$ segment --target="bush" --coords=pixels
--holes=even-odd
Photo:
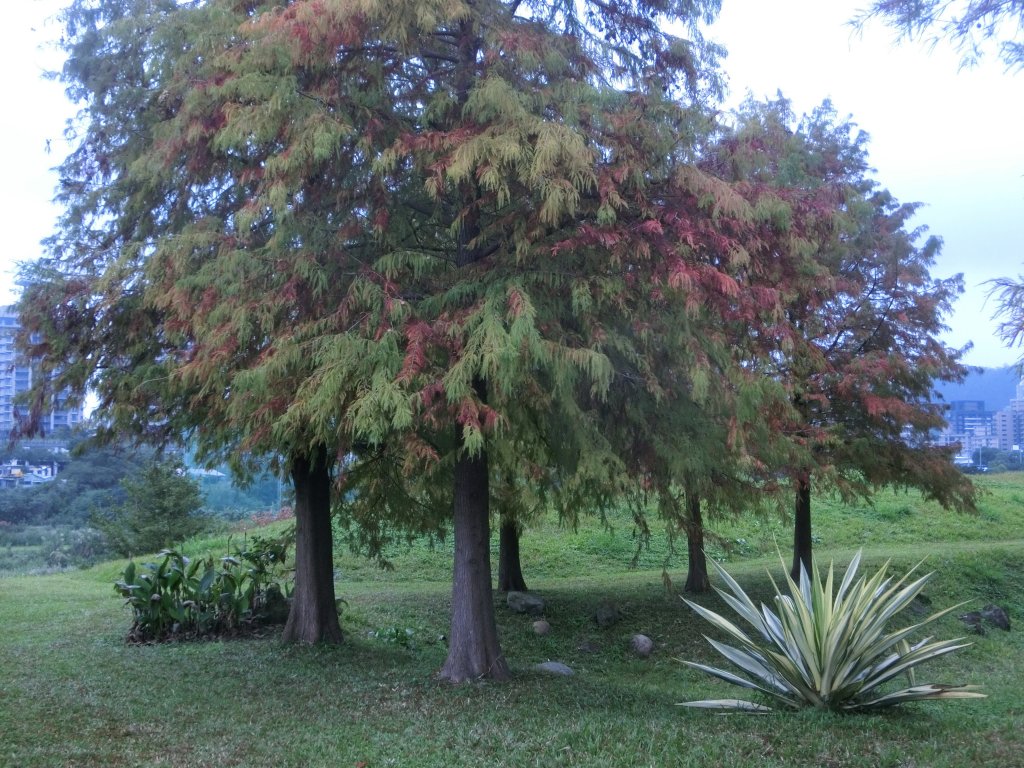
[[[252,545],[229,556],[191,559],[174,550],[165,550],[159,553],[161,560],[137,566],[130,561],[114,587],[132,609],[133,622],[128,639],[139,642],[158,641],[170,638],[233,634],[244,625],[279,623],[287,617],[287,605],[283,583],[286,544],[254,537]]]
[[[756,691],[791,710],[810,706],[840,711],[872,710],[917,700],[983,697],[964,685],[914,684],[914,668],[924,662],[967,646],[958,639],[933,642],[929,636],[911,646],[907,640],[920,628],[960,606],[944,609],[905,629],[887,632],[886,625],[895,614],[907,607],[922,590],[932,573],[906,584],[914,568],[895,583],[885,577],[886,565],[871,578],[862,577],[854,583],[861,556],[858,551],[833,597],[834,573],[831,565],[825,585],[816,571],[811,579],[803,569],[799,586],[787,575],[789,595],[783,595],[773,580],[777,613],[763,604],[758,609],[742,589],[717,563],[712,563],[733,594],[715,588],[724,601],[758,632],[755,640],[726,618],[683,598],[700,615],[740,644],[738,648],[707,638],[714,648],[749,678],[698,663],[684,663],[733,684]],[[771,707],[749,701],[731,699],[688,702],[683,706],[763,712]],[[882,688],[905,673],[911,686],[887,693]]]

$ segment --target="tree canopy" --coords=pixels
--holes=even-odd
[[[202,499],[198,484],[188,476],[181,460],[152,461],[140,474],[123,478],[124,502],[111,508],[95,510],[91,518],[92,525],[102,531],[113,550],[123,556],[156,552],[191,537],[208,527],[210,520],[201,514]]]

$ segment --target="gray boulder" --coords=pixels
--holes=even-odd
[[[646,658],[650,656],[654,649],[654,643],[648,636],[641,634],[634,634],[631,639],[631,649],[636,655],[642,658]]]
[[[549,634],[551,630],[550,623],[542,619],[534,622],[532,626],[534,633],[540,636],[545,636]]]
[[[988,604],[980,612],[981,616],[996,627],[1006,631],[1010,631],[1010,621],[1006,610],[994,604]]]
[[[574,676],[574,671],[563,663],[555,661],[548,661],[534,665],[535,670],[549,674],[561,676]]]
[[[538,596],[530,593],[514,591],[509,591],[506,600],[509,609],[514,612],[535,616],[539,616],[544,612],[545,606],[544,600]]]

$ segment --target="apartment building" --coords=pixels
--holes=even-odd
[[[0,440],[5,440],[17,423],[19,411],[24,409],[16,402],[16,398],[20,393],[28,391],[32,384],[35,373],[32,366],[19,355],[15,347],[15,337],[20,327],[16,306],[1,306],[0,311]],[[82,423],[83,411],[80,406],[75,408],[67,407],[57,407],[45,417],[41,426],[45,434],[49,434],[62,428],[72,428]]]

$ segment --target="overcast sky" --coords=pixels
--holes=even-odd
[[[968,289],[948,323],[953,327],[946,339],[951,345],[975,344],[966,359],[970,364],[992,366],[1015,362],[1018,351],[1006,349],[995,337],[991,303],[985,307],[985,280],[1024,272],[1024,74],[1006,74],[998,60],[990,56],[974,69],[959,71],[957,54],[946,44],[930,49],[919,43],[894,44],[893,32],[876,23],[858,36],[845,24],[867,0],[723,0],[723,13],[710,34],[730,51],[725,63],[731,86],[730,104],[738,103],[749,89],[758,98],[773,97],[780,89],[800,115],[830,97],[841,116],[849,114],[871,136],[870,156],[877,180],[901,200],[927,203],[914,221],[944,239],[945,246],[933,273],[942,277],[963,272]],[[57,54],[43,45],[59,36],[59,29],[45,21],[63,4],[57,0],[22,0],[9,6],[0,29],[0,71],[5,72],[6,106],[0,134],[7,151],[0,203],[4,241],[0,254],[0,304],[14,299],[14,264],[40,255],[39,241],[49,233],[56,213],[50,204],[56,177],[48,170],[60,161],[67,149],[62,140],[63,123],[71,111],[58,84],[41,80],[42,72],[60,66]]]

